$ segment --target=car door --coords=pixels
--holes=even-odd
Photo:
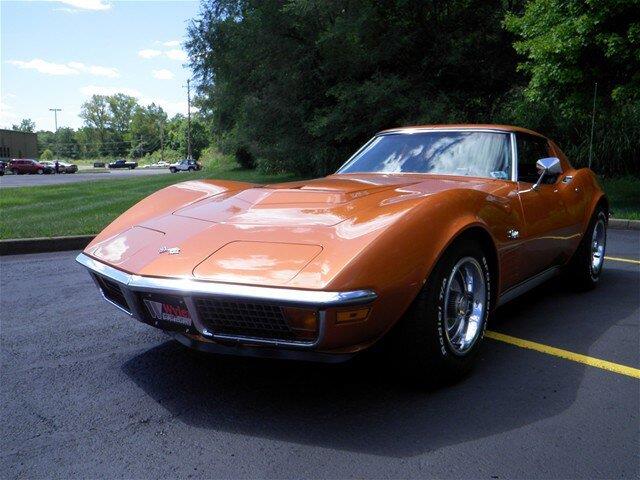
[[[525,279],[529,278],[565,261],[568,242],[573,238],[573,226],[568,214],[564,196],[561,190],[561,175],[544,179],[537,189],[532,188],[540,176],[535,165],[539,159],[553,156],[553,151],[546,138],[522,133],[516,133],[518,193],[523,211],[524,231],[519,233],[522,240],[520,251],[521,259],[521,271]]]

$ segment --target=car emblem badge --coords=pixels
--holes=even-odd
[[[180,248],[178,247],[171,247],[161,246],[158,251],[159,254],[168,253],[171,255],[175,255],[180,253]]]

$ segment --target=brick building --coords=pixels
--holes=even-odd
[[[15,131],[13,130],[0,129],[0,159],[4,160],[14,158],[30,158],[34,159],[38,157],[37,142],[37,136],[35,133]]]

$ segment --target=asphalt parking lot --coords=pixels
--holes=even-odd
[[[56,185],[99,180],[133,178],[151,175],[170,174],[167,169],[151,169],[137,168],[133,170],[108,170],[103,173],[83,173],[81,169],[78,173],[70,174],[24,175],[5,175],[0,178],[0,188],[22,187],[29,186]]]
[[[0,257],[2,427],[0,445],[0,475],[4,478],[139,478],[143,477],[272,478],[322,477],[327,478],[639,478],[640,379],[486,338],[476,370],[460,384],[427,392],[399,383],[375,354],[347,364],[332,366],[202,355],[188,350],[148,326],[137,323],[104,302],[85,271],[73,261],[77,252]],[[636,369],[640,368],[640,264],[607,260],[600,287],[590,293],[574,293],[563,280],[554,280],[499,310],[490,330]],[[640,237],[637,231],[609,231],[608,257],[640,259]]]

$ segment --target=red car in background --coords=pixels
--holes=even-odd
[[[29,159],[13,159],[9,162],[8,169],[14,174],[49,174],[54,172],[54,169],[35,160]]]

